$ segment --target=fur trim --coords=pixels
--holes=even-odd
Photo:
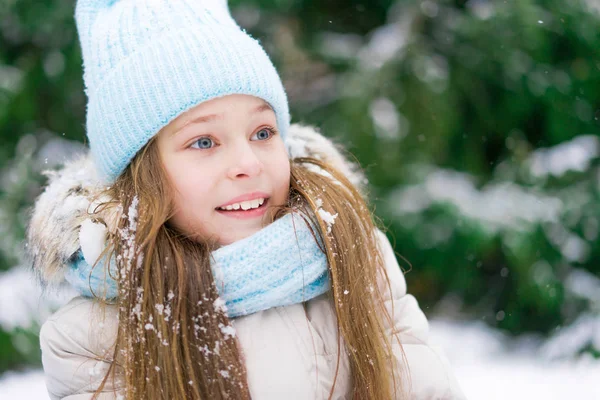
[[[81,224],[88,216],[88,208],[90,204],[90,200],[97,191],[98,181],[90,155],[79,158],[67,164],[59,171],[45,172],[49,179],[46,188],[36,201],[27,234],[27,247],[34,271],[42,283],[53,284],[62,282],[64,278],[64,267],[79,248],[79,228]]]
[[[79,234],[82,224],[89,219],[92,206],[92,200],[98,197],[104,187],[99,178],[90,153],[65,165],[61,170],[47,173],[49,180],[43,192],[35,203],[27,234],[27,246],[33,269],[43,286],[54,286],[64,281],[64,271],[80,248]],[[291,159],[309,156],[328,162],[345,174],[354,185],[362,189],[366,181],[358,166],[350,162],[342,154],[342,149],[310,126],[291,125],[286,144]],[[116,221],[116,216],[104,216],[106,221]]]
[[[367,181],[358,164],[352,162],[348,160],[348,154],[343,146],[335,144],[332,140],[322,135],[313,127],[295,124],[291,127],[289,136],[286,141],[289,157],[292,159],[309,156],[327,162],[336,168],[346,176],[351,182],[355,186],[363,193],[366,185]]]

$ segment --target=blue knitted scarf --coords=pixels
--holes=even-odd
[[[299,214],[293,213],[284,216],[251,236],[220,248],[212,252],[212,271],[219,296],[225,303],[227,313],[230,318],[246,315],[276,307],[305,302],[328,291],[331,286],[326,257],[313,235],[309,226]],[[102,295],[107,299],[117,298],[117,282],[106,273],[101,262],[93,268],[83,259],[83,254],[79,250],[77,257],[65,274],[65,279],[83,296],[90,297]],[[115,276],[115,264],[110,262],[111,275]]]

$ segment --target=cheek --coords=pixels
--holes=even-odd
[[[268,169],[273,172],[272,177],[274,184],[276,200],[279,205],[283,205],[287,200],[289,194],[290,180],[290,165],[287,153],[272,158],[272,162]]]
[[[186,214],[190,214],[191,211],[201,209],[205,202],[207,189],[204,185],[207,182],[202,182],[201,180],[187,179],[176,181],[174,186],[175,194],[175,203],[180,210],[186,211]]]
[[[165,168],[175,193],[175,203],[182,208],[186,209],[193,206],[201,199],[206,199],[206,193],[210,192],[211,186],[216,178],[215,176],[215,169],[203,165],[193,158],[188,156],[188,154],[182,154],[177,156],[167,159],[165,163]]]
[[[174,214],[171,222],[178,228],[186,232],[192,230],[197,230],[207,216],[210,209],[207,201],[211,192],[212,183],[210,174],[206,171],[197,171],[193,168],[188,167],[184,168],[174,168],[169,171],[169,174],[174,193]]]

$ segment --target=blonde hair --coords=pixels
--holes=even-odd
[[[114,208],[128,210],[134,206],[137,217],[119,218],[116,232],[111,235],[107,251],[117,262],[119,293],[117,300],[119,324],[112,365],[94,397],[100,393],[108,379],[118,379],[117,372],[124,379],[122,385],[126,399],[249,399],[250,395],[244,362],[236,338],[227,334],[228,317],[215,303],[218,297],[210,267],[210,243],[199,243],[174,230],[167,224],[173,213],[172,190],[162,165],[155,140],[151,140],[106,193],[113,201],[102,204],[97,213]],[[303,208],[319,229],[313,233],[319,237],[328,261],[332,285],[330,300],[336,316],[338,335],[336,375],[330,393],[331,398],[336,383],[343,351],[347,353],[352,376],[354,399],[390,399],[404,388],[394,371],[402,367],[395,363],[391,340],[384,326],[392,326],[391,318],[384,305],[382,290],[391,290],[378,244],[376,225],[365,201],[359,192],[343,174],[328,164],[315,158],[301,158],[290,161],[291,177],[289,204],[276,210],[275,219],[296,208]],[[318,213],[320,207],[338,214],[334,225],[327,225]],[[384,289],[379,283],[378,276],[388,284]]]

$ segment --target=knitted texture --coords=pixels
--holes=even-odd
[[[117,282],[112,277],[116,276],[116,271],[114,262],[110,264],[110,272],[105,267],[105,259],[103,259],[94,267],[88,264],[80,250],[76,254],[68,269],[65,272],[65,279],[77,292],[86,297],[97,297],[107,299],[116,299],[118,292]]]
[[[330,282],[326,256],[319,246],[305,220],[298,214],[287,214],[255,234],[226,246],[220,248],[212,253],[214,259],[213,272],[218,292],[225,301],[230,317],[246,315],[278,306],[285,306],[307,301],[328,291],[330,286]]]
[[[299,214],[287,214],[251,236],[215,250],[212,254],[212,270],[217,290],[226,307],[228,316],[232,318],[247,315],[272,308],[305,302],[330,290],[330,280],[326,257],[313,235],[309,226]],[[80,251],[65,275],[65,279],[82,295],[88,297],[95,296],[113,300],[118,295],[117,282],[110,276],[116,276],[116,267],[114,262],[110,263],[110,275],[105,267],[105,260],[100,261],[94,269],[88,264]]]
[[[290,120],[287,99],[280,77],[261,45],[242,30],[231,17],[225,0],[77,0],[76,21],[83,55],[85,91],[88,97],[86,128],[91,150],[103,180],[110,182],[115,180],[135,155],[158,131],[183,112],[204,101],[231,94],[247,94],[263,99],[273,107],[277,118],[278,128],[285,140]]]

